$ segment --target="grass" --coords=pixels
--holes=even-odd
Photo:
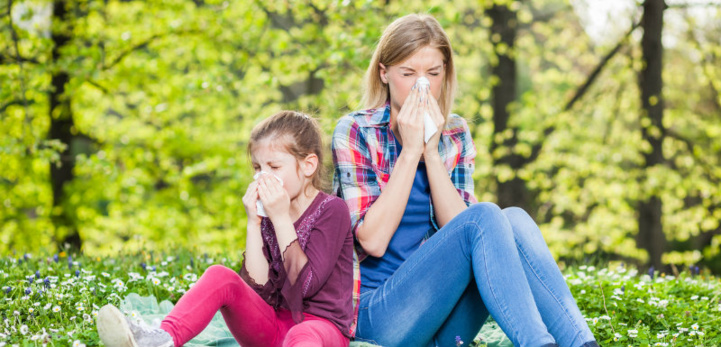
[[[3,322],[0,328],[0,346],[95,346],[99,344],[94,324],[98,309],[108,303],[119,305],[127,294],[153,295],[160,300],[166,299],[175,302],[191,287],[207,267],[213,264],[222,264],[238,270],[240,263],[240,253],[230,254],[199,255],[183,250],[171,255],[151,252],[103,258],[92,258],[81,255],[58,254],[49,256],[27,255],[0,258],[0,310]],[[591,329],[602,346],[721,346],[721,336],[717,328],[721,323],[721,283],[717,277],[685,271],[674,277],[656,273],[642,274],[621,264],[612,264],[599,268],[582,266],[565,270],[565,277]],[[476,340],[470,345],[483,346],[483,342]]]

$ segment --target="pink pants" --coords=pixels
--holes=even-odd
[[[176,346],[180,346],[199,334],[210,322],[216,312],[220,310],[228,327],[236,340],[242,347],[301,346],[325,346],[332,347],[349,345],[349,341],[334,324],[325,319],[304,313],[304,321],[296,325],[291,317],[290,311],[282,309],[276,311],[270,306],[232,270],[223,266],[215,265],[208,268],[195,285],[180,299],[175,307],[163,321],[160,327],[171,335]]]

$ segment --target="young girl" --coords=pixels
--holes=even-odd
[[[332,146],[335,169],[334,190],[348,203],[360,262],[361,288],[356,339],[386,346],[456,346],[461,341],[472,341],[490,313],[515,346],[598,346],[578,308],[537,226],[524,210],[517,208],[502,209],[492,203],[477,203],[474,196],[473,177],[475,149],[468,126],[460,116],[450,113],[457,82],[450,41],[438,22],[429,15],[408,15],[393,22],[383,33],[367,71],[364,102],[367,110],[351,113],[340,120],[334,132]],[[428,137],[424,137],[424,128],[431,129]]]
[[[158,329],[142,326],[125,317],[115,306],[107,305],[101,308],[97,322],[100,339],[109,347],[181,346],[198,334],[207,326],[216,312],[220,310],[235,339],[242,347],[295,346],[348,346],[352,332],[353,243],[348,208],[342,200],[321,192],[322,146],[321,133],[317,122],[307,115],[291,111],[283,111],[265,120],[253,129],[248,147],[257,179],[248,188],[243,200],[248,218],[246,249],[240,274],[219,264],[209,267],[194,286],[183,296]],[[260,200],[266,217],[259,217],[256,204]]]

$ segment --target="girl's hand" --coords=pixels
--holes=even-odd
[[[426,100],[425,104],[421,106],[421,112],[428,112],[431,118],[434,122],[438,130],[428,141],[425,145],[423,157],[425,158],[429,158],[433,156],[439,156],[438,146],[441,134],[445,126],[446,121],[435,98],[432,95],[429,90],[427,90],[425,100]]]
[[[412,153],[417,154],[419,158],[423,151],[424,146],[423,115],[419,111],[419,103],[425,92],[425,88],[420,88],[414,87],[406,99],[398,114],[396,123],[401,140],[402,140],[403,150]]]
[[[258,200],[258,183],[255,181],[249,185],[245,194],[242,199],[245,210],[248,217],[248,225],[260,225],[261,217],[257,215],[256,201]]]
[[[275,225],[277,218],[289,216],[290,206],[290,198],[278,179],[272,175],[268,174],[263,174],[258,179],[258,194],[266,214]]]

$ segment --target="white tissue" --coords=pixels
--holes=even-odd
[[[428,112],[424,112],[424,140],[426,144],[430,139],[438,130],[438,129]],[[430,82],[426,77],[422,76],[416,82],[416,87],[419,88],[423,87],[430,88]]]
[[[262,203],[259,198],[256,202],[257,215],[263,217],[267,217],[267,216]],[[259,171],[261,172],[257,172],[253,177],[255,181],[256,180],[263,174],[270,174],[270,173],[263,171]],[[273,175],[280,183],[282,187],[283,183],[283,182],[281,178],[275,175]]]
[[[424,85],[425,86],[430,87],[430,83],[428,79],[424,76],[423,76],[419,78],[418,78],[416,82],[417,85],[420,86]]]

